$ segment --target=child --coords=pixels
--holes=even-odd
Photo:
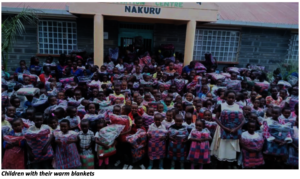
[[[29,108],[27,108],[25,112],[25,116],[24,118],[26,119],[22,119],[24,124],[27,124],[30,128],[30,126],[34,126],[34,118],[35,108],[31,107]]]
[[[35,87],[31,84],[30,79],[30,77],[28,76],[24,76],[23,79],[23,83],[24,83],[22,87],[23,88],[33,88]]]
[[[9,122],[13,120],[16,116],[15,114],[16,112],[16,108],[13,106],[8,106],[6,109],[5,120]],[[4,109],[3,112],[5,111]]]
[[[55,155],[55,168],[58,169],[75,169],[81,166],[80,158],[76,145],[77,141],[78,133],[73,131],[70,131],[70,121],[65,119],[60,122],[60,130],[62,131],[58,131],[54,133],[56,146]]]
[[[11,105],[14,106],[16,111],[15,110],[15,114],[17,117],[21,117],[22,113],[24,112],[24,108],[20,107],[20,103],[21,103],[20,99],[17,97],[12,97],[10,100]]]
[[[186,113],[185,116],[185,122],[183,122],[183,127],[184,125],[187,129],[189,133],[190,133],[193,128],[195,128],[195,123],[192,123],[192,113]]]
[[[159,113],[161,114],[163,118],[162,119],[164,120],[166,116],[166,113],[162,110],[164,109],[164,105],[162,103],[158,103],[157,106],[157,113],[155,110],[154,114]]]
[[[211,137],[213,138],[215,133],[215,131],[217,127],[217,123],[212,119],[212,115],[211,111],[207,110],[205,112],[204,110],[203,117],[203,118],[205,122],[205,128],[207,128],[210,132]]]
[[[5,169],[25,169],[25,155],[24,151],[26,146],[26,142],[22,131],[23,127],[23,123],[21,118],[17,118],[10,122],[11,123],[13,130],[9,132],[6,136],[4,136],[3,148],[5,149],[5,154],[3,158],[2,168]]]
[[[272,118],[268,118],[263,121],[263,125],[261,127],[263,132],[263,136],[266,141],[266,146],[264,150],[264,154],[266,155],[265,159],[267,163],[271,162],[270,163],[272,166],[273,169],[275,164],[283,161],[285,156],[288,155],[288,150],[287,145],[288,143],[292,143],[292,140],[290,132],[291,128],[289,123],[286,124],[285,121],[280,118],[279,117],[281,113],[281,109],[278,107],[273,107],[272,112]],[[272,91],[275,92],[275,90]]]
[[[279,106],[281,104],[282,100],[283,99],[279,96],[278,95],[278,91],[276,87],[272,87],[271,90],[271,96],[267,96],[266,99],[266,104],[269,105],[269,104]]]
[[[10,122],[5,119],[6,114],[5,116],[5,111],[6,110],[2,109],[2,114],[1,118],[2,116],[1,120],[2,118],[1,124],[2,130],[2,134],[3,136],[8,134],[12,129]]]
[[[97,152],[97,156],[99,167],[101,167],[103,163],[105,164],[105,168],[108,168],[109,162],[109,157],[110,157],[116,153],[115,142],[115,140],[112,145],[108,145],[103,142],[105,141],[101,141],[100,138],[99,133],[100,135],[100,130],[107,126],[106,122],[103,120],[97,120],[97,126],[96,124],[97,130],[97,131],[95,135],[95,140],[96,144],[95,151]]]
[[[188,139],[191,141],[191,144],[188,157],[187,156],[187,160],[191,161],[191,169],[193,169],[195,168],[195,164],[199,163],[200,164],[199,168],[202,169],[203,169],[203,164],[207,164],[210,163],[210,159],[209,142],[213,138],[211,138],[209,130],[206,128],[205,127],[205,121],[203,120],[197,119],[195,124],[196,126],[191,132],[189,135]]]
[[[28,128],[24,135],[27,143],[28,144],[27,149],[27,151],[29,154],[30,169],[50,169],[51,167],[51,163],[53,156],[53,150],[50,144],[51,144],[53,137],[51,133],[51,128],[47,125],[43,124],[44,120],[43,115],[42,113],[35,113],[34,120],[35,125]]]
[[[81,128],[82,131],[79,132],[78,137],[78,142],[79,146],[78,146],[80,154],[81,162],[82,164],[81,169],[94,169],[94,163],[93,146],[93,142],[95,141],[94,134],[93,132],[89,130],[89,121],[87,120],[82,120],[80,124]]]
[[[289,123],[291,124],[291,128],[295,125],[296,119],[296,117],[292,117],[290,108],[284,108],[283,107],[281,116],[279,116],[280,119],[285,121],[285,123]]]
[[[243,168],[254,168],[256,167],[264,164],[264,161],[262,153],[262,149],[264,142],[264,140],[262,134],[258,132],[256,132],[256,121],[250,120],[247,124],[248,131],[243,132],[241,136],[240,143],[242,154],[242,159],[243,157],[242,164]]]
[[[171,169],[174,169],[175,167],[175,161],[179,161],[181,169],[184,169],[184,160],[186,156],[186,147],[185,143],[187,142],[188,132],[185,126],[182,125],[183,121],[183,117],[179,114],[175,116],[175,124],[170,126],[169,131],[169,139],[168,154],[168,158],[171,159]]]
[[[48,121],[49,128],[50,126],[52,130],[52,133],[56,132],[60,130],[60,126],[58,125],[59,123],[56,117],[50,117]]]
[[[298,162],[299,154],[298,150],[299,142],[299,130],[298,117],[295,123],[295,124],[292,129],[292,134],[293,144],[292,142],[289,146],[289,153],[287,161],[287,165],[291,165],[293,167],[298,167]]]
[[[49,96],[48,98],[48,102],[49,106],[44,112],[44,116],[46,120],[52,115],[51,113],[53,108],[57,106],[57,100],[56,96]]]
[[[147,111],[147,113],[145,113],[142,115],[143,121],[143,126],[146,128],[147,132],[149,127],[154,121],[154,109],[153,107],[149,107]]]
[[[258,106],[260,106],[260,100],[259,99],[255,99],[253,107],[252,112],[255,112],[259,117],[263,117],[264,115],[264,110]]]
[[[77,116],[77,111],[76,107],[72,106],[70,106],[67,108],[67,112],[68,116],[67,115],[66,120],[70,121],[69,122],[69,130],[73,130],[77,132],[79,131],[80,119],[78,115]]]
[[[148,133],[149,145],[148,153],[149,157],[149,164],[148,169],[152,169],[153,167],[153,160],[159,160],[159,169],[163,169],[163,159],[165,156],[165,144],[166,136],[167,132],[165,127],[161,124],[162,116],[161,114],[155,114],[154,117],[154,123],[152,123],[149,127]]]
[[[168,130],[171,125],[175,124],[175,121],[173,119],[173,114],[172,110],[168,110],[166,113],[166,119],[162,121],[162,125]]]
[[[211,154],[215,156],[224,165],[223,161],[226,161],[228,163],[228,167],[232,167],[232,162],[236,160],[237,156],[237,152],[240,152],[239,141],[238,139],[242,131],[241,129],[244,123],[244,118],[242,114],[242,111],[237,104],[234,103],[236,95],[234,91],[227,91],[225,94],[226,102],[218,106],[217,109],[216,121],[218,125],[211,145]],[[228,118],[228,116],[233,116],[233,118]]]
[[[245,122],[247,122],[250,116],[251,112],[251,107],[249,106],[244,106],[243,109],[243,115],[245,119]]]

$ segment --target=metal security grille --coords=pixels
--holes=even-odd
[[[54,54],[69,53],[73,50],[77,49],[77,27],[76,22],[64,21],[63,21],[62,21],[40,20],[38,27],[38,31],[39,31],[38,35],[39,53],[44,54]]]
[[[239,47],[240,35],[240,31],[224,30],[200,29],[196,29],[195,41],[194,46],[194,55],[193,53],[194,60],[205,60],[205,53],[211,53],[218,61],[227,62],[236,62],[237,60],[237,56]]]
[[[292,38],[291,36],[288,52],[288,57],[287,61],[291,60],[292,61],[298,61],[298,34],[292,34]]]

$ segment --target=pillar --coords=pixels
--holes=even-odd
[[[104,53],[104,28],[103,30],[104,19],[102,15],[103,14],[95,14],[94,19],[94,64],[98,66],[99,66],[99,68],[103,65]]]
[[[194,46],[194,41],[196,29],[196,21],[194,20],[192,20],[187,23],[186,36],[185,44],[184,59],[184,66],[189,65],[189,63],[193,60]]]

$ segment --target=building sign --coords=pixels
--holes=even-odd
[[[161,10],[161,8],[148,7],[134,6],[125,6],[125,12],[130,13],[148,14],[156,14],[156,15],[160,14]]]

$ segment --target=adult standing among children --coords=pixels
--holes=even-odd
[[[195,61],[191,61],[189,65],[185,66],[182,71],[183,74],[184,72],[188,74],[189,74],[191,70],[194,70],[195,65]]]

